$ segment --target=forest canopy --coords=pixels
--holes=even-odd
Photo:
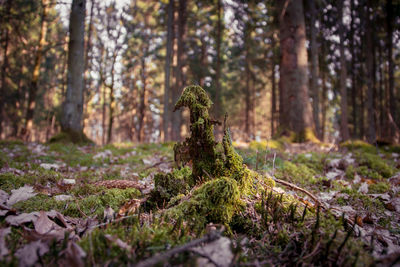
[[[290,137],[294,141],[319,141],[332,142],[360,139],[371,143],[380,142],[392,143],[399,141],[400,105],[399,73],[400,51],[399,43],[400,5],[398,1],[343,0],[335,1],[243,1],[229,0],[201,1],[99,1],[93,0],[75,1],[81,10],[73,15],[71,2],[46,0],[12,1],[1,1],[0,112],[0,138],[20,138],[31,141],[47,141],[62,130],[69,129],[66,124],[73,118],[80,131],[97,144],[128,141],[137,142],[178,141],[188,134],[188,112],[172,112],[172,107],[185,86],[201,85],[213,100],[212,118],[222,120],[225,113],[229,113],[232,139],[240,141],[264,140],[283,135]],[[68,88],[78,88],[79,93],[72,97]],[[78,57],[69,60],[69,53]],[[217,134],[223,130],[216,127]],[[79,106],[76,110],[70,107]]]

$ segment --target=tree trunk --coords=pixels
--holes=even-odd
[[[308,86],[307,63],[306,37],[303,6],[302,1],[288,1],[280,0],[280,7],[279,21],[280,31],[280,47],[281,51],[280,74],[280,91],[281,95],[280,118],[282,130],[295,133],[297,141],[304,141],[311,136],[306,136],[307,132],[313,133],[313,124],[311,106],[309,100]]]
[[[40,69],[41,61],[43,54],[43,48],[45,44],[46,40],[47,27],[46,16],[47,16],[48,4],[47,0],[42,0],[42,7],[43,9],[41,19],[41,24],[38,43],[35,56],[33,68],[31,81],[28,94],[28,101],[27,110],[25,118],[25,134],[24,138],[28,141],[32,129],[33,117],[36,104],[36,97],[38,89],[38,85],[40,73]]]
[[[371,5],[370,0],[367,1],[366,22],[366,42],[367,74],[366,79],[367,77],[367,114],[368,124],[367,141],[372,144],[376,141],[375,123],[374,114],[374,99],[373,78],[374,74],[373,69],[373,53],[372,34],[371,30],[372,25],[370,15],[369,9]]]
[[[220,113],[221,109],[221,103],[220,98],[221,88],[220,84],[221,74],[221,52],[222,30],[222,21],[221,10],[222,12],[221,0],[217,0],[217,18],[216,49],[216,80],[215,82],[216,88],[214,104],[214,113],[215,119],[219,119],[221,115]],[[215,127],[218,128],[217,124]]]
[[[96,1],[95,0],[91,0],[91,5],[89,17],[89,21],[88,30],[85,47],[85,63],[84,72],[85,70],[84,78],[84,82],[83,80],[84,85],[83,87],[84,93],[83,91],[84,99],[88,96],[89,88],[91,83],[90,70],[91,59],[89,56],[89,54],[92,49],[92,39],[93,25],[94,7],[96,3]],[[83,102],[84,106],[83,111],[85,112],[86,108],[84,107],[87,106],[87,101],[89,100],[87,100]],[[83,125],[82,127],[84,128],[85,119],[83,119]]]
[[[138,125],[139,123],[138,134],[138,142],[143,142],[144,132],[144,121],[145,117],[146,99],[146,72],[145,59],[143,56],[141,63],[142,70],[141,71],[142,87],[143,85],[142,91],[140,95],[139,114],[139,118]]]
[[[275,56],[273,52],[271,60],[271,108],[271,138],[274,136],[275,132],[275,123],[276,119],[275,116],[277,111],[276,104],[276,87],[275,68]],[[275,46],[275,42],[274,37],[272,37],[271,46],[271,50],[274,51]]]
[[[320,126],[319,113],[320,113],[319,108],[319,87],[318,83],[319,75],[318,50],[317,35],[317,30],[315,26],[317,18],[317,10],[315,4],[315,0],[309,0],[310,9],[310,13],[311,23],[310,27],[311,39],[310,46],[311,46],[310,50],[311,54],[311,90],[313,97],[313,114],[315,126],[315,130],[319,139],[321,136]]]
[[[339,14],[339,26],[340,48],[340,70],[341,68],[340,77],[340,84],[341,106],[341,114],[340,127],[341,141],[345,141],[349,139],[348,118],[347,91],[347,87],[346,83],[347,77],[347,68],[346,63],[344,41],[345,37],[344,28],[343,22],[344,0],[339,0],[339,6],[338,10]]]
[[[3,132],[3,121],[4,123],[3,111],[5,103],[6,94],[8,93],[8,87],[6,79],[6,74],[8,66],[8,56],[9,34],[9,28],[5,27],[4,31],[5,31],[4,43],[3,48],[3,62],[1,68],[1,76],[0,97],[0,104],[1,102],[0,109],[0,139]],[[6,10],[5,14],[8,16],[10,12],[12,0],[7,0],[5,6],[6,4]],[[4,22],[3,17],[1,20],[3,24]]]
[[[163,121],[163,126],[164,142],[169,141],[170,137],[169,133],[169,129],[171,117],[170,91],[170,79],[171,61],[173,49],[173,32],[174,0],[169,0],[168,7],[167,30],[166,58],[165,61],[165,69],[164,92],[164,98]]]
[[[247,52],[248,47],[246,46],[245,68],[245,77],[246,81],[244,90],[245,98],[245,131],[244,131],[246,135],[245,138],[248,142],[249,141],[251,133],[250,125],[251,115],[250,117],[251,109],[251,94],[250,89],[251,91],[250,84],[250,78],[251,80],[250,73],[250,68],[249,64],[248,51]]]
[[[355,17],[354,12],[355,14],[355,5],[354,0],[351,0],[351,5],[350,9],[351,13],[350,38],[351,60],[351,68],[352,70],[351,75],[352,81],[351,85],[352,95],[352,109],[353,135],[352,133],[353,138],[357,138],[357,128],[358,130],[357,124],[358,120],[357,115],[357,105],[356,101],[357,95],[356,89],[357,87],[356,80],[357,74],[356,63],[355,58],[356,60],[356,52],[355,47],[356,47],[354,35],[355,33],[355,26],[354,28]]]
[[[324,141],[325,141],[326,120],[327,106],[327,95],[326,76],[326,72],[324,71],[322,71],[322,97],[321,101],[322,107],[321,129],[321,140]]]
[[[178,28],[177,41],[177,59],[176,80],[176,84],[174,89],[173,100],[174,105],[177,101],[181,92],[186,83],[186,73],[185,69],[186,63],[186,54],[185,45],[186,39],[187,5],[187,0],[179,0],[178,17],[177,23]],[[172,140],[177,141],[181,141],[182,111],[177,111],[173,113],[172,120]]]
[[[84,29],[86,0],[73,0],[71,10],[69,31],[70,33],[70,37],[68,47],[68,64],[67,87],[65,102],[63,104],[63,110],[61,124],[62,130],[78,137],[76,141],[82,141],[83,135],[82,118],[83,104],[84,56]]]
[[[388,57],[388,76],[389,82],[388,86],[389,96],[389,110],[394,122],[398,122],[397,116],[396,97],[394,85],[394,74],[393,51],[393,26],[394,22],[393,15],[393,7],[392,0],[387,0],[386,5],[386,10],[387,14],[386,15],[387,35],[386,46]],[[394,138],[395,132],[395,126],[391,124],[390,131],[390,136]]]

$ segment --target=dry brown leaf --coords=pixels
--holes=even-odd
[[[11,227],[6,228],[0,229],[0,260],[2,260],[9,252],[8,248],[7,248],[5,239],[7,235],[11,233]]]
[[[0,204],[2,204],[6,203],[9,197],[9,194],[4,191],[0,189]]]
[[[33,212],[29,213],[24,213],[17,215],[11,215],[7,217],[6,218],[6,222],[11,225],[15,226],[19,226],[20,225],[28,222],[32,222],[36,221],[39,216],[39,212]]]
[[[124,216],[130,214],[134,214],[136,211],[140,206],[141,200],[137,199],[132,199],[123,205],[120,209],[118,213],[119,216]]]
[[[32,186],[26,185],[24,186],[14,190],[11,190],[11,194],[12,193],[7,202],[7,206],[11,206],[20,201],[23,201],[28,199],[36,195],[36,193],[34,193],[34,189]]]
[[[65,257],[62,261],[61,265],[66,266],[82,267],[85,266],[83,258],[87,257],[85,252],[79,245],[72,241],[71,240],[68,244],[67,248],[61,253],[63,253]]]
[[[35,241],[25,245],[25,246],[19,249],[15,252],[15,256],[19,259],[19,266],[21,267],[25,267],[32,266],[37,262],[39,258],[49,251],[49,248],[47,244],[42,242],[43,241]]]

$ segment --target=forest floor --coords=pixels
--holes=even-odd
[[[199,266],[236,266],[297,265],[375,265],[390,266],[400,260],[400,146],[385,146],[375,147],[359,141],[338,146],[307,144],[285,144],[272,141],[237,145],[236,149],[247,166],[263,175],[267,175],[276,179],[275,187],[244,199],[242,205],[229,223],[209,224],[204,228],[193,230],[183,221],[169,221],[160,215],[167,207],[149,211],[143,206],[149,193],[154,187],[154,175],[160,172],[169,173],[173,168],[173,143],[136,145],[128,143],[99,146],[80,146],[59,143],[47,144],[24,143],[17,141],[0,141],[0,265],[32,266],[36,264],[76,266],[95,265],[134,265],[143,266],[161,261],[167,265],[190,264],[196,261]]]

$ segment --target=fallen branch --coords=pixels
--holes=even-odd
[[[319,201],[317,197],[316,197],[311,193],[308,191],[293,184],[286,181],[281,180],[274,177],[273,176],[274,181],[278,183],[288,187],[295,190],[299,191],[305,194],[311,198],[318,206],[320,206],[326,210],[327,208]]]
[[[191,250],[189,249],[196,246],[197,246],[203,243],[208,243],[218,239],[221,235],[221,232],[217,231],[212,231],[201,238],[193,240],[181,246],[177,247],[174,248],[161,254],[156,254],[156,255],[152,257],[142,261],[132,266],[141,267],[143,267],[152,266],[160,262],[163,262],[167,260],[174,255],[180,253]]]

